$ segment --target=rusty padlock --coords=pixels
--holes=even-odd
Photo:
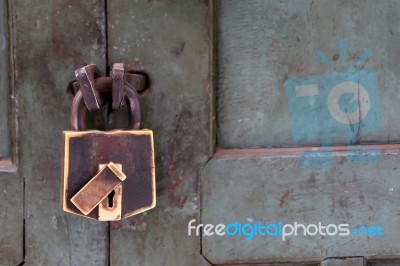
[[[85,115],[88,110],[84,100],[84,96],[81,90],[76,93],[71,108],[71,131],[64,131],[64,162],[63,179],[61,183],[61,200],[63,211],[103,221],[111,221],[129,217],[155,207],[155,181],[153,131],[142,128],[142,118],[140,98],[134,88],[127,83],[123,81],[123,98],[129,111],[130,123],[129,130],[115,130],[109,131],[85,130]],[[113,79],[109,77],[99,77],[94,80],[94,86],[99,94],[109,92],[113,89]]]

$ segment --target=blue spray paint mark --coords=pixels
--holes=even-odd
[[[291,124],[292,138],[296,141],[301,142],[320,141],[323,146],[331,145],[333,139],[338,137],[350,140],[356,138],[358,133],[374,132],[380,130],[382,126],[381,123],[376,74],[374,71],[366,70],[342,73],[335,73],[317,76],[312,76],[290,79],[286,80],[286,90],[288,98]],[[328,103],[337,104],[344,115],[350,114],[359,110],[359,101],[345,102],[355,96],[351,92],[342,94],[339,98],[329,93],[342,82],[353,82],[363,87],[369,96],[369,102],[370,106],[368,112],[363,119],[350,125],[338,122],[335,118],[336,114],[332,114],[328,107]],[[313,87],[317,89],[317,94],[306,96],[300,96],[308,93],[301,90],[308,90]]]
[[[379,163],[381,160],[381,152],[377,149],[371,149],[367,150],[352,150],[348,151],[346,155],[347,161],[348,163],[355,164],[366,164]]]
[[[373,55],[372,51],[369,49],[365,51],[359,58],[352,66],[353,67],[359,66],[360,65],[370,57]]]
[[[300,142],[320,142],[322,146],[328,147],[332,145],[334,138],[346,139],[348,145],[355,145],[360,133],[374,132],[382,129],[378,92],[378,86],[376,72],[372,70],[359,70],[350,72],[337,72],[316,76],[308,76],[288,79],[285,84],[288,98],[292,136],[293,140]],[[299,166],[303,168],[326,168],[332,167],[332,152],[306,152],[301,156]],[[372,152],[364,153],[349,151],[348,163],[361,163],[376,162],[380,160],[380,152],[376,150]],[[347,42],[344,38],[339,41],[341,63],[346,64]],[[315,55],[320,62],[334,68],[337,65],[320,52]],[[372,55],[372,51],[367,49],[352,66],[359,66]]]
[[[302,168],[332,168],[333,166],[333,156],[331,151],[317,152],[309,151],[311,152],[305,152],[300,156],[299,167]]]

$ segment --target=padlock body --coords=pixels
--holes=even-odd
[[[95,219],[99,219],[99,207],[97,207],[85,215],[80,209],[86,206],[75,205],[71,199],[79,193],[85,193],[85,189],[92,184],[100,185],[104,182],[104,189],[99,189],[99,193],[104,193],[95,197],[100,200],[103,194],[114,187],[122,190],[122,195],[120,205],[121,218],[126,218],[155,207],[156,202],[155,195],[155,175],[153,134],[151,130],[125,130],[103,131],[91,130],[89,131],[63,131],[64,142],[63,161],[64,165],[63,172],[63,182],[61,182],[61,203],[64,211],[83,216]],[[126,177],[122,181],[114,176],[112,171],[99,173],[99,167],[109,164],[111,162],[117,165]],[[86,204],[82,200],[80,204]]]

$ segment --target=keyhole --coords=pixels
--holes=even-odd
[[[113,190],[108,196],[108,208],[113,208],[114,206],[114,200],[115,190]]]

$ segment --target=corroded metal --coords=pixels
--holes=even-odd
[[[98,110],[102,104],[103,100],[100,94],[96,89],[94,80],[99,74],[99,70],[95,64],[91,64],[80,68],[75,71],[75,75],[80,87],[80,91],[82,92],[85,103],[89,111]]]
[[[112,85],[112,106],[113,110],[118,110],[122,109],[123,104],[124,92],[124,67],[123,63],[115,63],[113,66],[112,73],[111,71],[111,76],[113,80]]]
[[[125,82],[124,85],[124,97],[129,110],[130,119],[130,123],[129,127],[132,129],[142,129],[142,111],[140,107],[140,98],[135,90],[131,86],[131,85]],[[87,111],[87,108],[83,99],[83,95],[81,91],[78,91],[75,96],[72,104],[71,111],[71,120],[70,122],[72,130],[85,130],[85,115]],[[101,77],[94,80],[96,89],[101,93],[110,92],[112,88],[112,77]]]
[[[141,96],[146,90],[150,89],[151,84],[151,80],[150,79],[149,74],[141,71],[129,70],[127,70],[124,74],[124,80],[136,90]],[[70,95],[75,96],[78,91],[79,91],[80,87],[79,83],[77,80],[73,80],[68,84],[67,91]],[[123,106],[123,101],[122,104]]]

